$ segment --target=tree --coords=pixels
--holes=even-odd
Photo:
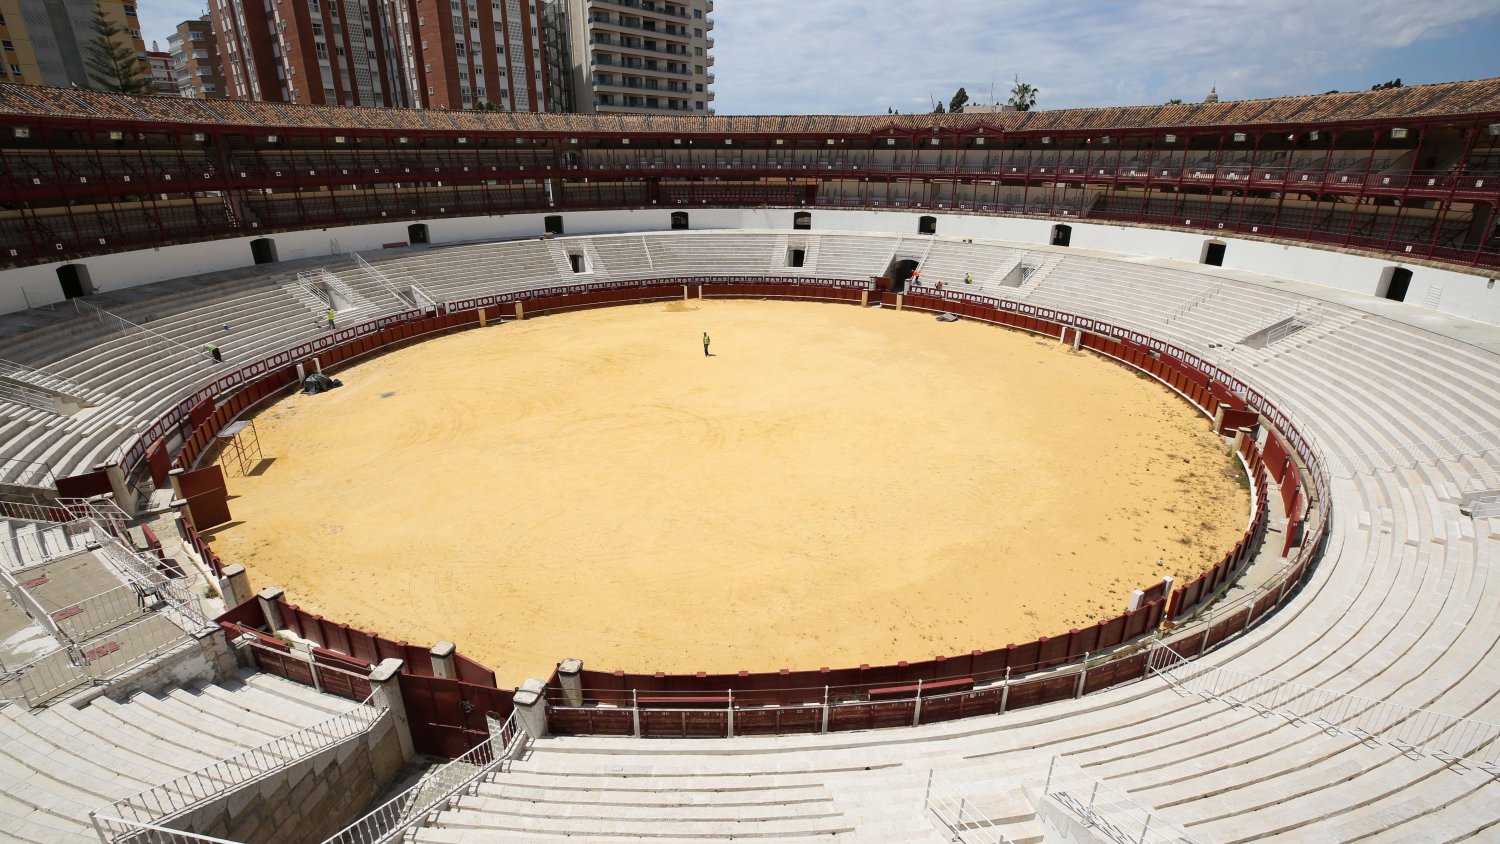
[[[1174,98],[1167,101],[1165,105],[1180,105],[1185,104],[1183,100],[1179,98]]]
[[[123,38],[124,30],[114,24],[96,1],[94,5],[94,18],[91,24],[96,36],[91,46],[87,64],[95,80],[103,90],[115,93],[142,95],[155,93],[153,80],[143,72],[138,56],[128,36]]]
[[[940,102],[937,103],[932,112],[934,114],[941,114],[945,113],[945,106]]]
[[[1381,90],[1403,88],[1403,83],[1399,77],[1392,80],[1378,84],[1372,85],[1370,90]]]
[[[1012,106],[1019,111],[1029,111],[1035,106],[1038,92],[1034,86],[1020,81],[1018,75],[1015,79],[1008,104]]]
[[[970,98],[964,87],[960,87],[950,101],[948,108],[949,113],[959,113],[968,102]]]

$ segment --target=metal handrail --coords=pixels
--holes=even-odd
[[[426,775],[416,784],[325,840],[322,844],[377,844],[395,839],[407,830],[424,822],[428,815],[465,789],[498,769],[524,747],[528,735],[513,712],[497,731],[492,730],[490,738]]]
[[[973,842],[980,844],[1012,844],[1011,840],[998,829],[995,822],[978,809],[949,782],[938,775],[935,769],[929,771],[924,800],[924,808],[932,813],[944,826],[952,836],[952,840],[966,844]]]
[[[179,629],[176,634],[163,638],[146,627],[154,621],[153,614],[114,628],[107,633],[110,641],[119,647],[92,652],[85,652],[80,645],[69,645],[60,650],[51,652],[0,676],[0,700],[13,700],[31,706],[43,703],[72,688],[86,683],[105,684],[111,678],[151,660],[189,640],[189,635]]]
[[[1152,808],[1142,805],[1102,780],[1088,775],[1075,765],[1055,755],[1051,761],[1044,791],[1045,795],[1077,816],[1084,825],[1100,835],[1119,844],[1191,844],[1202,839],[1195,839],[1180,828],[1162,819]]]
[[[184,831],[137,821],[92,813],[90,817],[97,835],[104,844],[116,841],[128,841],[134,844],[240,844],[231,840]]]
[[[435,309],[438,303],[429,293],[408,276],[405,280],[412,292],[411,298],[403,295],[400,291],[383,272],[377,269],[356,252],[350,253],[354,259],[356,266],[364,270],[400,300],[411,306]]]
[[[129,329],[139,331],[152,337],[164,344],[181,349],[197,357],[201,357],[205,362],[213,363],[212,357],[206,350],[191,348],[177,341],[142,326],[125,318],[87,302],[80,298],[71,299],[79,313],[87,313],[80,308],[87,308],[94,313],[99,321],[103,322],[108,318],[124,324]]]
[[[21,486],[44,488],[54,487],[56,483],[50,464],[13,458],[0,457],[0,483],[11,483]]]
[[[0,376],[24,385],[66,394],[82,398],[89,389],[74,381],[47,371],[43,368],[29,366],[0,358]]]
[[[1403,445],[1344,457],[1334,456],[1335,473],[1341,477],[1350,478],[1360,474],[1370,474],[1391,469],[1458,458],[1500,448],[1500,429],[1490,429],[1461,434],[1439,439]]]
[[[314,754],[366,734],[389,708],[378,688],[353,709],[182,775],[170,781],[114,802],[89,816],[94,819],[99,814],[141,823],[150,823],[178,816],[204,801],[218,797],[232,790],[254,783],[297,764]]]
[[[71,645],[79,645],[98,634],[114,628],[145,611],[140,591],[132,585],[122,585],[104,591],[56,610],[47,615],[48,621],[58,627],[54,634]]]
[[[1351,735],[1360,741],[1389,746],[1410,757],[1431,757],[1460,767],[1465,760],[1491,775],[1500,774],[1500,724],[1492,723],[1228,669],[1190,661],[1163,644],[1149,662],[1149,670],[1167,681],[1175,691],[1254,710],[1261,715],[1276,715],[1294,724],[1310,723],[1326,733]]]

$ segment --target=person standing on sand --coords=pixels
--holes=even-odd
[[[702,337],[703,350],[705,356],[710,356],[709,346],[710,347],[710,335],[705,331]]]

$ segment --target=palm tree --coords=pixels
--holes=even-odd
[[[1038,90],[1028,83],[1020,82],[1018,75],[1015,79],[1008,104],[1014,107],[1019,111],[1028,111],[1035,107]]]

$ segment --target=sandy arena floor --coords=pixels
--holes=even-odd
[[[258,477],[229,479],[234,524],[213,538],[221,557],[246,564],[255,588],[280,584],[294,603],[361,628],[424,645],[444,638],[496,670],[502,686],[549,674],[556,660],[576,656],[598,670],[726,671],[876,664],[1004,646],[1120,613],[1131,591],[1171,573],[1182,582],[1213,563],[1240,537],[1249,499],[1228,448],[1188,406],[1155,382],[1052,341],[967,321],[942,325],[928,315],[805,302],[697,301],[600,309],[465,332],[400,351],[338,374],[347,386],[328,395],[285,399],[256,419],[264,454],[275,461]],[[703,358],[699,337],[711,333],[714,358]]]

